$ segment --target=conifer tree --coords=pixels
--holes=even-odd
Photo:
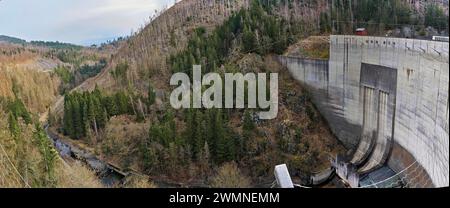
[[[9,103],[8,108],[11,113],[15,116],[16,120],[20,119],[21,117],[26,124],[31,124],[32,122],[32,121],[31,117],[24,104],[20,98],[15,98],[13,102]]]
[[[108,113],[109,116],[115,116],[119,114],[118,111],[115,100],[113,98],[109,97],[105,97],[105,103],[106,109]]]
[[[96,109],[95,102],[92,100],[94,99],[93,96],[89,96],[88,99],[88,107],[87,116],[88,124],[88,128],[93,128],[95,134],[97,135],[98,133],[98,128],[96,118]]]
[[[206,177],[210,171],[209,171],[211,167],[210,166],[210,153],[208,143],[205,141],[204,145],[200,153],[200,155],[198,159],[201,171],[203,177]]]
[[[184,133],[183,134],[186,141],[190,146],[190,151],[192,154],[193,148],[193,140],[195,131],[194,130],[195,125],[194,124],[194,109],[190,108],[185,110],[185,116],[186,128]]]
[[[243,129],[242,136],[242,140],[243,148],[244,152],[248,152],[248,148],[250,140],[254,130],[255,126],[248,110],[244,114]]]
[[[243,49],[245,52],[249,52],[254,50],[256,46],[255,37],[254,33],[253,33],[248,25],[246,25],[244,26],[243,35]]]
[[[165,125],[168,130],[167,131],[167,135],[168,139],[172,142],[175,142],[176,138],[176,126],[175,119],[173,111],[169,109],[166,113],[165,118],[164,116],[164,121]]]
[[[212,128],[210,116],[210,110],[206,110],[204,114],[203,113],[203,118],[201,122],[201,125],[203,133],[203,137],[204,143],[207,143],[208,145],[208,152],[210,152],[210,144],[214,138],[212,138],[214,129]]]
[[[214,121],[216,129],[215,130],[215,138],[217,141],[216,160],[219,164],[227,160],[227,148],[228,150],[225,134],[225,130],[223,126],[222,115],[221,111],[217,110]]]
[[[148,91],[148,97],[147,95],[148,99],[147,97],[148,108],[150,108],[150,106],[151,106],[155,103],[156,95],[156,94],[151,84],[149,84]]]
[[[53,145],[42,128],[39,124],[36,124],[35,127],[34,138],[36,142],[38,145],[39,150],[42,156],[42,160],[40,164],[44,174],[42,181],[44,186],[49,187],[54,187],[56,183],[55,175],[54,171],[55,167],[55,163],[57,158],[57,153],[53,146]]]
[[[72,103],[71,100],[71,96],[67,95],[66,94],[64,105],[64,119],[63,117],[64,131],[65,135],[71,136],[71,138],[74,134],[74,130],[73,117]]]
[[[203,155],[202,160],[206,162],[209,166],[210,153],[209,148],[209,146],[206,140],[203,148]]]
[[[51,112],[51,108],[49,108],[48,111],[48,125],[51,126],[55,125],[57,121],[56,122],[56,118],[55,115]]]
[[[150,170],[154,169],[157,164],[158,159],[157,156],[157,151],[150,143],[142,146],[144,147],[143,154],[143,162],[144,168],[148,171],[152,171]]]
[[[106,127],[106,124],[109,119],[108,114],[106,109],[102,108],[101,112],[98,118],[98,124],[100,128],[102,128]]]
[[[10,111],[8,119],[9,130],[12,136],[17,137],[19,136],[21,129],[20,131],[20,127],[18,122],[15,116],[14,116]]]
[[[194,157],[198,158],[200,156],[200,152],[203,147],[204,143],[204,137],[202,124],[203,116],[202,112],[200,110],[196,110],[195,112],[194,129],[195,127],[194,134],[192,139],[193,143],[192,146],[193,150],[192,151],[194,155]]]
[[[245,111],[244,115],[243,128],[243,129],[247,131],[251,131],[254,130],[255,126],[253,120],[249,111]]]
[[[77,97],[75,97],[75,98],[73,101],[72,111],[73,123],[73,133],[72,138],[77,139],[81,138],[84,126],[82,123],[82,115],[81,113],[79,101],[78,102]]]
[[[81,112],[81,126],[82,124],[81,132],[81,136],[84,137],[87,135],[87,132],[90,128],[88,117],[88,107],[86,99],[85,100],[84,96],[82,97],[81,98],[80,110]]]
[[[173,171],[171,173],[179,170],[177,170],[177,169],[179,162],[180,159],[178,157],[178,149],[176,145],[172,142],[170,142],[167,149],[168,153],[168,161],[165,163],[168,163],[168,169]]]
[[[94,93],[93,102],[95,115],[95,119],[97,126],[97,131],[100,129],[105,127],[106,122],[108,119],[107,113],[106,111],[99,100]]]
[[[118,115],[121,114],[125,114],[130,112],[129,100],[128,99],[124,92],[117,92],[114,97],[115,98],[114,102],[115,100],[117,110],[116,114]]]
[[[207,122],[207,124],[205,126],[207,137],[206,137],[210,151],[211,155],[213,155],[214,156],[213,158],[215,159],[215,155],[217,155],[216,149],[217,151],[217,145],[218,141],[216,137],[216,128],[217,130],[216,124],[216,120],[215,122],[216,117],[217,109],[208,109],[205,118],[205,122]]]

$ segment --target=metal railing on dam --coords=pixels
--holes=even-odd
[[[279,56],[280,62],[287,67],[293,77],[305,85],[312,93],[314,102],[328,122],[333,132],[346,146],[355,151],[350,161],[357,166],[360,173],[369,172],[385,164],[398,172],[402,171],[415,161],[422,167],[435,187],[449,186],[449,57],[448,52],[450,43],[422,40],[361,36],[331,35],[330,40],[330,60],[315,60],[293,57]]]

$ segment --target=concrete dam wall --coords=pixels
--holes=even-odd
[[[348,36],[330,36],[330,60],[315,60],[281,56],[279,61],[286,66],[294,78],[302,83],[309,89],[313,96],[313,100],[317,107],[329,124],[333,132],[344,145],[353,151],[350,162],[358,167],[358,172],[362,174],[369,172],[386,164],[396,172],[400,172],[415,161],[420,164],[422,171],[426,172],[429,182],[428,186],[449,186],[449,58],[448,53],[449,43],[431,41],[378,37]]]

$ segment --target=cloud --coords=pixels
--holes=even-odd
[[[144,14],[150,15],[154,10],[159,8],[163,6],[164,0],[157,1],[147,0],[126,0],[128,1],[120,0],[97,0],[92,3],[88,3],[89,5],[84,4],[82,5],[78,5],[78,7],[71,10],[69,14],[73,19],[86,19],[99,18],[119,16],[138,16],[143,17]]]
[[[0,1],[0,26],[0,34],[8,34],[27,39],[42,40],[55,40],[83,44],[99,43],[97,41],[125,35],[129,35],[132,30],[135,31],[146,22],[155,10],[160,10],[165,6],[173,3],[173,0],[69,0],[42,0],[38,1],[20,0]]]
[[[71,28],[80,28],[80,30],[75,31],[69,36],[83,36],[85,40],[75,40],[81,42],[88,40],[93,40],[102,39],[114,36],[122,36],[129,35],[132,30],[135,31],[144,24],[155,11],[161,9],[167,2],[167,0],[154,1],[155,0],[98,0],[96,1],[92,1],[88,7],[84,4],[74,6],[57,25],[55,29],[55,33],[60,34],[65,34],[69,32]]]

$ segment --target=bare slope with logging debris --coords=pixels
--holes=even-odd
[[[96,77],[85,82],[77,89],[84,90],[93,90],[96,84],[103,89],[112,90],[120,87],[111,75],[111,71],[120,63],[127,62],[130,67],[126,74],[129,84],[139,90],[145,91],[149,80],[154,84],[156,88],[167,88],[170,72],[167,65],[167,58],[171,55],[185,48],[189,38],[195,29],[201,26],[209,30],[220,24],[231,15],[242,8],[248,8],[250,4],[251,0],[239,0],[235,1],[225,0],[184,0],[177,3],[166,11],[162,11],[160,15],[150,21],[150,23],[128,40],[128,43],[121,47],[119,51],[110,62],[109,67]],[[319,17],[321,12],[325,11],[328,7],[328,1],[322,0],[308,3],[301,1],[293,1],[289,4],[279,4],[277,7],[273,8],[273,12],[290,21],[303,21],[313,26],[311,27],[317,27]]]

